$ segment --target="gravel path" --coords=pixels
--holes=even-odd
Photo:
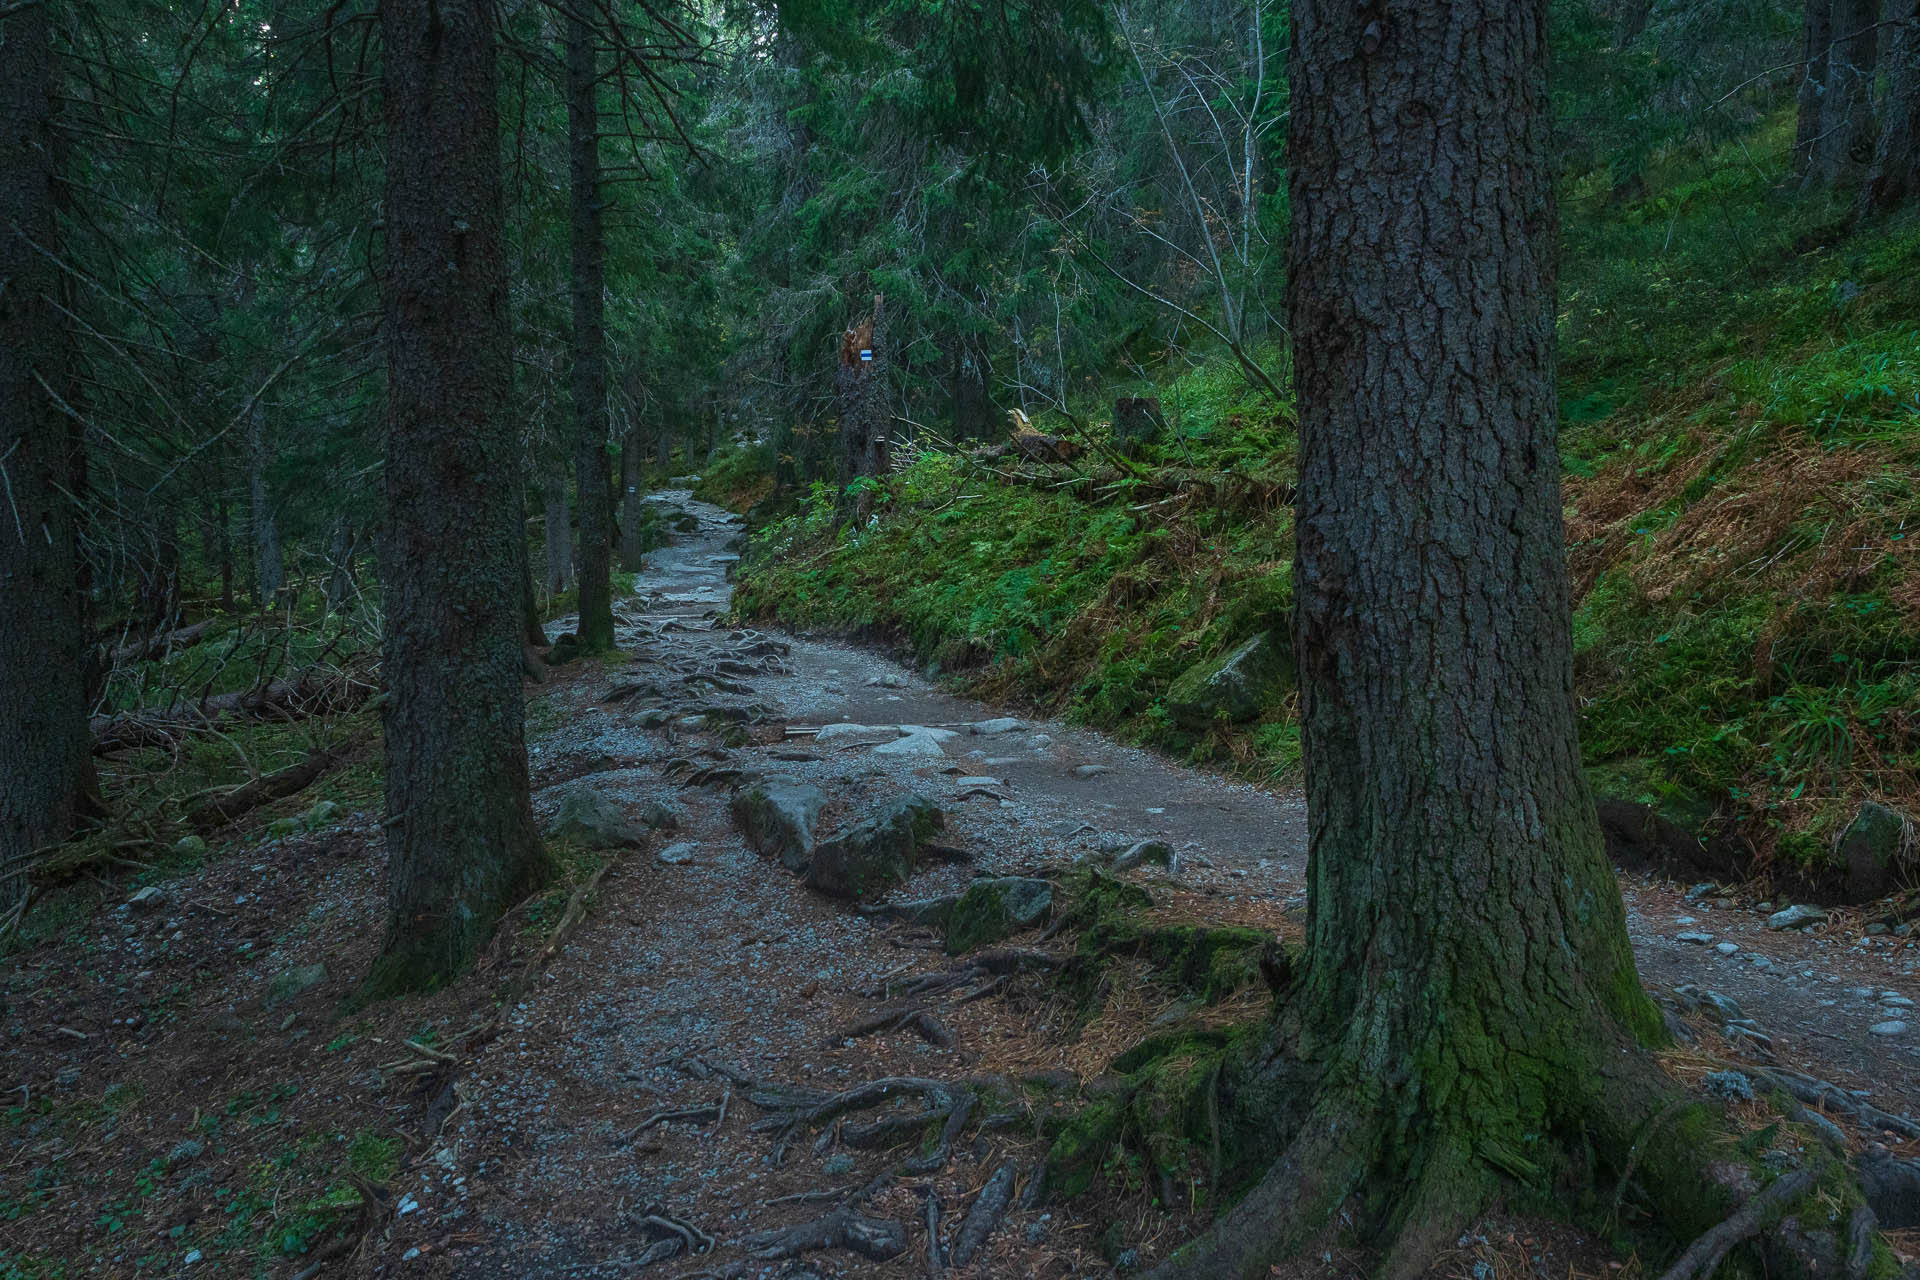
[[[822,832],[871,802],[918,790],[947,811],[946,841],[970,855],[917,877],[911,897],[959,891],[973,875],[1031,871],[1126,838],[1159,837],[1180,852],[1178,872],[1149,874],[1155,893],[1211,919],[1258,924],[1297,941],[1304,913],[1305,813],[1300,797],[1225,781],[1071,726],[1028,721],[984,735],[969,729],[1008,713],[942,693],[886,657],[845,643],[771,636],[721,627],[738,519],[676,491],[655,496],[697,514],[700,529],[654,555],[621,613],[618,636],[634,663],[573,669],[530,712],[537,809],[550,813],[562,786],[583,780],[638,816],[653,801],[679,809],[679,826],[612,867],[584,924],[478,1057],[424,1180],[404,1188],[392,1243],[372,1265],[382,1275],[480,1276],[926,1276],[924,1221],[929,1193],[944,1205],[948,1236],[999,1165],[1026,1172],[1043,1152],[1030,1118],[998,1117],[960,1144],[945,1171],[884,1189],[863,1202],[865,1213],[910,1224],[910,1248],[890,1261],[868,1261],[842,1249],[812,1254],[804,1264],[749,1257],[747,1233],[813,1220],[888,1166],[883,1152],[800,1144],[781,1166],[746,1080],[837,1090],[880,1077],[1022,1076],[1054,1069],[1094,1076],[1101,1065],[1046,999],[1020,994],[941,1009],[958,1042],[943,1049],[904,1031],[851,1039],[835,1035],[877,1006],[860,992],[949,964],[927,937],[850,912],[747,849],[728,811],[730,786],[682,786],[690,770],[780,771],[819,785],[829,797]],[[1629,876],[1622,881],[1643,978],[1659,995],[1689,983],[1737,1002],[1730,1042],[1863,1091],[1885,1110],[1920,1114],[1920,1021],[1904,1002],[1920,997],[1913,947],[1894,937],[1863,938],[1839,916],[1812,932],[1776,931],[1741,897]],[[1108,1263],[1071,1209],[1016,1209],[971,1267],[948,1267],[953,1277],[1102,1274]],[[900,725],[952,730],[928,755],[874,753],[903,739]],[[713,1249],[637,1269],[649,1252],[680,1231]],[[692,708],[758,720],[752,743],[728,738]],[[791,728],[847,723],[875,727],[822,743]],[[609,690],[630,683],[642,689],[609,703]],[[1129,1237],[1147,1252],[1166,1241]]]

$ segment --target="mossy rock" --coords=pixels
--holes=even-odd
[[[1269,631],[1258,634],[1219,659],[1194,665],[1172,682],[1164,700],[1169,713],[1180,727],[1201,731],[1221,717],[1234,723],[1247,723],[1261,716],[1297,679],[1288,641],[1279,632]]]
[[[573,632],[567,632],[558,637],[544,659],[548,666],[558,666],[567,664],[579,659],[583,653],[577,634]]]
[[[806,875],[806,884],[832,896],[871,901],[908,880],[915,869],[920,849],[944,824],[943,814],[935,803],[917,795],[894,800],[866,817],[821,840],[815,848]]]
[[[544,833],[548,838],[592,849],[619,847],[636,847],[642,843],[642,833],[612,800],[583,784],[572,784],[562,791],[558,809],[545,826]]]
[[[1900,812],[1871,800],[1862,805],[1839,839],[1836,851],[1845,868],[1849,895],[1856,900],[1868,900],[1885,896],[1897,886],[1903,859],[1912,857],[1913,822]]]
[[[954,955],[1001,940],[1046,918],[1053,908],[1054,887],[1048,880],[1023,877],[1006,877],[975,881],[947,913],[947,954]]]

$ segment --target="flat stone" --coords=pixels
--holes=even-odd
[[[1053,739],[1045,733],[1036,733],[1025,740],[1024,744],[1029,750],[1038,751],[1044,751],[1050,749],[1053,744]]]
[[[1715,948],[1718,953],[1723,956],[1731,956],[1737,953],[1741,949],[1738,945],[1731,942],[1720,942]]]
[[[1883,995],[1878,1002],[1886,1008],[1905,1009],[1914,1007],[1914,1001],[1906,997],[1897,995]]]
[[[1799,904],[1784,908],[1769,915],[1766,922],[1769,929],[1779,930],[1823,923],[1827,918],[1827,912],[1819,907],[1807,904]]]
[[[1675,935],[1676,940],[1685,943],[1700,945],[1705,945],[1713,942],[1713,934],[1690,930],[1680,932]]]
[[[890,689],[898,689],[907,687],[907,680],[891,672],[870,677],[864,682],[867,687],[874,687]]]
[[[942,728],[908,724],[902,724],[895,727],[900,736],[926,735],[940,742],[946,742],[959,736],[958,731]]]
[[[1089,779],[1111,772],[1108,766],[1094,764],[1077,766],[1073,771],[1075,777]]]
[[[940,740],[927,733],[914,733],[874,747],[869,754],[893,757],[945,757],[945,751]]]
[[[1870,1033],[1879,1036],[1893,1036],[1905,1033],[1909,1025],[1904,1021],[1895,1019],[1874,1024],[1869,1029]]]
[[[991,787],[1003,785],[1002,781],[996,777],[980,775],[971,775],[954,778],[954,785],[961,787],[973,786],[980,787]]]
[[[657,858],[660,862],[671,865],[680,865],[692,862],[699,847],[698,842],[690,841],[672,843],[658,852]]]
[[[143,911],[155,909],[165,904],[168,898],[164,890],[157,886],[146,886],[134,893],[127,901],[126,905],[137,911]]]
[[[975,735],[984,736],[995,736],[1018,731],[1024,727],[1023,721],[1010,717],[1001,717],[975,723],[970,726],[970,732]]]
[[[847,722],[825,725],[814,736],[814,742],[819,743],[870,741],[884,741],[897,735],[895,726],[872,726]]]

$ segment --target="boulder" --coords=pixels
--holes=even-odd
[[[1026,877],[1005,877],[974,881],[947,914],[947,953],[956,955],[1003,939],[1046,918],[1053,906],[1054,887],[1048,880]]]
[[[1199,730],[1222,717],[1239,724],[1256,719],[1296,677],[1285,639],[1270,631],[1255,636],[1219,660],[1196,664],[1173,682],[1166,695],[1166,705],[1174,720],[1184,728]]]
[[[1822,908],[1809,904],[1799,904],[1790,906],[1769,915],[1766,922],[1768,928],[1772,930],[1780,930],[1824,923],[1827,918],[1827,912]]]
[[[839,742],[878,742],[888,740],[898,736],[896,726],[874,726],[845,722],[825,725],[814,736],[815,743],[828,744]]]
[[[1855,901],[1867,901],[1885,896],[1896,889],[1903,855],[1910,855],[1912,844],[1911,823],[1902,813],[1873,801],[1866,801],[1840,837],[1837,850],[1845,865],[1849,896]]]
[[[856,899],[874,899],[910,878],[922,846],[945,824],[942,814],[933,802],[921,796],[906,796],[888,803],[817,843],[806,876],[807,884],[832,896]]]
[[[1024,728],[1023,721],[1010,717],[1001,717],[975,723],[970,726],[970,732],[975,735],[984,736],[995,736],[1018,731]]]
[[[825,804],[825,794],[816,786],[788,779],[769,779],[743,788],[734,795],[730,808],[750,847],[761,854],[776,857],[790,870],[803,870],[813,855],[815,843],[814,827]]]
[[[1114,872],[1123,872],[1148,864],[1171,868],[1175,858],[1175,853],[1171,845],[1162,840],[1146,839],[1134,843],[1116,857],[1111,868]]]
[[[640,820],[643,825],[651,829],[664,832],[677,830],[685,820],[685,813],[679,806],[671,802],[656,799],[647,802],[641,807]]]
[[[562,790],[559,806],[544,828],[545,837],[591,848],[636,847],[643,841],[641,833],[614,801],[585,784],[573,784]]]

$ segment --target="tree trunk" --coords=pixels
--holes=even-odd
[[[335,614],[344,609],[350,599],[358,590],[353,564],[357,541],[351,522],[345,515],[336,515],[330,537],[328,558],[330,567],[324,608],[328,614]]]
[[[604,245],[598,127],[595,29],[576,11],[567,17],[566,55],[571,196],[572,316],[571,349],[571,392],[576,420],[575,461],[579,530],[578,621],[576,631],[582,653],[606,652],[614,647],[614,632],[611,608],[611,505],[609,488],[606,338],[604,323]]]
[[[644,480],[641,429],[637,425],[628,427],[621,450],[621,509],[620,520],[622,569],[634,573],[642,567],[645,551],[640,536],[645,495],[640,491]]]
[[[1796,136],[1792,156],[1792,171],[1803,178],[1812,174],[1822,128],[1822,106],[1825,95],[1829,51],[1833,38],[1833,0],[1805,0],[1802,36],[1802,74],[1797,90]]]
[[[1898,23],[1889,40],[1888,65],[1889,88],[1873,161],[1861,195],[1861,211],[1866,215],[1889,212],[1920,193],[1920,0],[1895,0]]]
[[[497,37],[491,0],[381,0],[387,142],[385,313],[389,392],[385,473],[388,522],[381,550],[386,629],[384,652],[389,931],[366,988],[372,994],[437,986],[464,968],[506,908],[542,883],[549,872],[531,813],[521,690],[520,587],[514,540],[521,536],[516,435],[508,410],[512,375],[496,96]]]
[[[1830,183],[1859,182],[1875,152],[1872,95],[1877,52],[1880,0],[1833,0],[1832,25],[1821,106],[1820,132],[1813,149],[1813,178]]]
[[[1661,1020],[1637,981],[1618,887],[1605,855],[1576,740],[1554,384],[1554,245],[1544,0],[1395,0],[1362,8],[1336,0],[1294,0],[1291,66],[1289,306],[1299,410],[1296,624],[1310,837],[1307,942],[1262,1047],[1235,1061],[1227,1106],[1259,1135],[1281,1110],[1296,1124],[1263,1181],[1169,1270],[1182,1276],[1261,1276],[1277,1250],[1299,1247],[1344,1202],[1377,1207],[1391,1247],[1382,1274],[1414,1273],[1495,1193],[1494,1171],[1527,1168],[1545,1134],[1591,1132],[1616,1095],[1606,1077],[1662,1035]]]
[[[34,853],[65,839],[93,803],[94,785],[88,730],[88,660],[75,503],[83,466],[78,432],[46,388],[65,385],[69,353],[60,309],[54,159],[55,59],[51,43],[52,5],[27,6],[0,19],[0,250],[0,472],[6,480],[0,512],[0,762],[0,913],[23,903]]]
[[[279,533],[267,485],[266,472],[270,454],[267,437],[267,418],[264,398],[257,397],[248,413],[248,472],[250,507],[250,529],[253,545],[257,605],[263,611],[271,607],[282,591],[284,584],[284,567]]]
[[[886,358],[883,295],[874,294],[872,314],[843,333],[836,382],[840,424],[842,474],[846,482],[878,474],[885,470],[888,419],[884,394]]]
[[[550,597],[564,592],[572,583],[573,550],[570,526],[565,469],[553,464],[545,473],[543,486],[544,508],[545,592]]]

